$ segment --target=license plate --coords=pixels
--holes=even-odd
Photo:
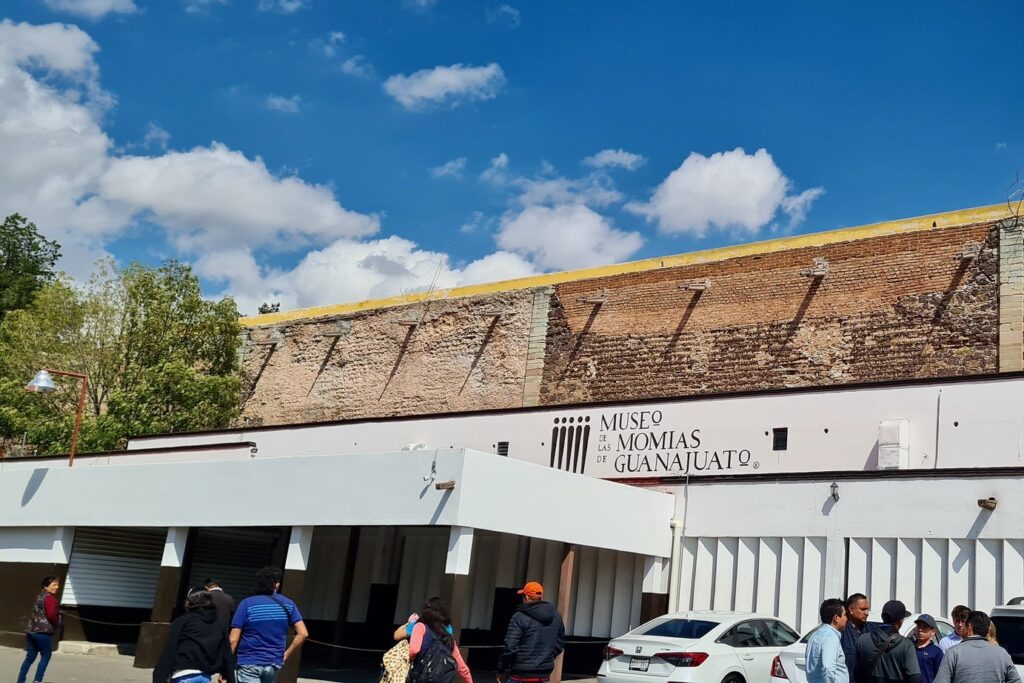
[[[643,657],[630,657],[629,669],[635,671],[640,671],[644,672],[648,671],[650,659]]]

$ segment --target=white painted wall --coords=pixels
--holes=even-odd
[[[753,610],[775,614],[803,632],[815,624],[817,606],[824,597],[842,597],[845,593],[865,592],[877,609],[890,598],[902,599],[910,610],[945,615],[959,602],[986,610],[1024,592],[1024,478],[980,476],[974,479],[947,478],[839,480],[840,501],[834,503],[828,494],[831,481],[694,484],[675,488],[678,500],[677,515],[685,515],[679,574],[679,609],[719,608]],[[978,498],[997,497],[998,508],[991,513],[978,507]]]
[[[2,527],[0,531],[0,562],[11,562],[68,564],[74,535],[74,527]]]
[[[106,466],[15,469],[0,473],[0,519],[8,527],[77,526],[282,526],[366,525],[381,526],[461,526],[667,557],[671,542],[668,523],[675,505],[670,495],[575,475],[489,454],[453,450],[436,452],[423,451],[337,456],[280,457],[181,463],[133,464],[134,457],[115,458]],[[210,505],[210,501],[223,500],[225,481],[242,500],[250,492],[277,492],[274,496],[259,498],[258,504]],[[456,480],[454,491],[437,491],[428,476],[436,454],[436,481]]]
[[[1013,377],[966,381],[851,389],[837,388],[746,397],[688,399],[603,408],[552,408],[547,410],[281,428],[200,435],[173,435],[131,440],[129,449],[163,447],[234,440],[258,442],[260,456],[357,453],[399,450],[408,444],[425,443],[430,448],[468,448],[494,453],[498,441],[509,441],[509,457],[550,466],[553,427],[562,427],[561,418],[584,421],[591,429],[586,455],[581,453],[586,475],[607,478],[685,475],[687,461],[692,475],[876,469],[879,423],[889,420],[909,421],[908,468],[1017,466],[1024,463],[1020,445],[1024,414],[1017,408],[1024,399],[1024,379]],[[658,437],[666,432],[687,435],[687,444],[672,449],[640,448],[652,432]],[[652,466],[657,465],[656,453],[680,454],[679,465],[650,471],[638,466],[645,455]],[[772,451],[772,429],[788,427],[790,444],[785,452]],[[636,428],[601,429],[615,417],[639,420]],[[622,450],[619,439],[631,442],[635,449]],[[210,459],[213,454],[196,454],[195,459]],[[635,472],[620,467],[632,461]],[[699,447],[691,436],[698,430]]]

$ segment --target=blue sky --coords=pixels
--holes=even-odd
[[[1024,24],[1022,3],[699,3],[524,2],[261,0],[7,0],[0,35],[0,84],[0,150],[0,212],[21,211],[65,244],[65,269],[82,279],[99,256],[153,263],[172,256],[195,264],[210,294],[233,293],[245,312],[267,299],[289,308],[619,261],[1000,202],[1024,163],[1020,50],[1006,30]]]

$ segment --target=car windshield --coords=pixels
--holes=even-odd
[[[1011,656],[1015,663],[1024,663],[1024,619],[1001,616],[994,616],[991,620],[996,629],[996,636],[999,643]]]
[[[719,624],[710,621],[673,618],[656,624],[639,635],[645,635],[687,639],[697,639],[702,637]]]

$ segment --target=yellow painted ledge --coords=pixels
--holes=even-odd
[[[540,275],[510,280],[395,296],[387,298],[306,308],[241,318],[239,323],[245,327],[267,326],[306,319],[336,316],[369,310],[399,306],[429,300],[451,299],[554,285],[573,281],[719,261],[740,257],[811,247],[817,247],[862,239],[1001,220],[1010,216],[1007,205],[1001,204],[935,214],[816,233],[804,234],[770,240],[591,268]]]

